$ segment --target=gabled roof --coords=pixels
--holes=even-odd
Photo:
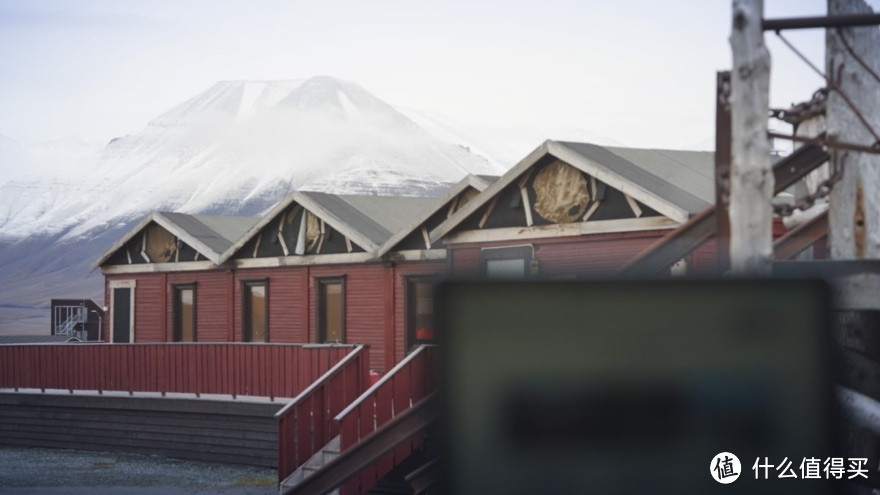
[[[437,212],[448,205],[448,203],[469,187],[481,192],[483,191],[499,178],[498,176],[480,175],[475,175],[469,174],[460,181],[447,192],[443,197],[438,200],[430,207],[424,210],[412,220],[408,226],[395,232],[381,247],[378,253],[381,256],[388,252]]]
[[[541,160],[550,155],[572,166],[650,207],[667,217],[678,222],[685,222],[690,216],[698,213],[714,202],[714,153],[708,152],[638,149],[607,147],[586,143],[563,142],[547,140],[480,194],[432,231],[429,237],[432,242],[439,240]]]
[[[145,217],[116,242],[92,265],[91,269],[97,268],[109,259],[112,255],[152,222],[156,223],[198,252],[207,259],[215,263],[222,263],[221,257],[224,252],[259,220],[251,217],[236,217],[192,215],[180,213],[166,212],[153,212]]]
[[[714,153],[707,151],[695,151],[604,147],[614,154],[667,181],[680,189],[696,196],[708,204],[715,204]],[[576,149],[588,146],[581,143],[565,143]],[[692,215],[703,211],[690,209]],[[673,196],[672,201],[678,201]]]
[[[221,258],[221,262],[229,258],[254,236],[292,204],[297,203],[367,251],[378,256],[381,248],[392,236],[412,223],[413,218],[437,202],[437,198],[359,195],[339,195],[317,192],[295,191],[279,203],[226,250]]]

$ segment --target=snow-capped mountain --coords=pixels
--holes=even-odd
[[[546,139],[586,140],[603,144],[620,144],[580,129],[516,127],[493,129],[459,125],[449,118],[412,109],[397,109],[354,83],[329,77],[287,81],[224,81],[153,119],[141,132],[114,139],[100,149],[73,137],[26,147],[0,135],[0,285],[0,333],[47,332],[50,298],[102,298],[102,278],[87,267],[145,213],[158,209],[191,213],[257,215],[296,189],[355,194],[440,195],[446,183],[455,182],[468,173],[500,175]]]
[[[77,137],[71,137],[43,142],[31,145],[23,145],[8,137],[0,135],[0,186],[11,180],[18,180],[26,182],[40,182],[41,178],[57,179],[59,175],[65,176],[77,170],[76,164],[95,154],[100,147],[88,143]]]
[[[22,182],[0,187],[0,237],[18,239],[37,233],[62,234],[69,240],[96,230],[127,222],[155,209],[200,213],[254,214],[297,188],[338,192],[432,194],[431,184],[456,181],[468,173],[497,174],[504,169],[462,147],[441,140],[389,105],[354,83],[328,77],[316,77],[301,81],[224,81],[151,121],[142,132],[113,140],[89,162],[77,164],[82,179],[74,186],[61,185],[73,194],[54,194],[27,208],[20,207],[21,196],[13,191],[28,189]]]
[[[4,135],[0,135],[0,185],[13,177],[21,174],[21,168],[24,166],[26,154],[24,147],[16,141]]]
[[[43,315],[51,297],[101,297],[101,276],[88,272],[89,263],[145,213],[157,209],[195,213],[253,215],[262,212],[295,189],[368,194],[390,193],[429,196],[439,194],[438,185],[457,181],[467,173],[501,174],[505,167],[470,150],[461,143],[440,138],[356,84],[326,76],[297,81],[224,81],[152,120],[141,132],[114,139],[96,153],[83,143],[68,139],[25,149],[8,139],[0,140],[0,254],[0,332],[14,332],[23,320],[7,316],[20,310]],[[38,173],[47,159],[56,163],[51,175]]]

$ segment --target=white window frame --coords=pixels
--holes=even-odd
[[[114,314],[116,305],[114,289],[130,288],[130,317],[129,326],[130,332],[129,339],[129,343],[135,343],[135,295],[137,280],[114,280],[109,282],[108,287],[110,294],[110,307],[109,324],[110,342],[113,343],[115,335],[113,326],[114,324]]]

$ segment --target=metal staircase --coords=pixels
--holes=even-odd
[[[75,337],[81,337],[75,333],[78,325],[84,325],[87,321],[87,312],[85,307],[81,306],[57,306],[54,308],[56,315],[55,321],[61,323],[57,323],[54,329],[54,334]],[[82,326],[78,329],[82,331]]]

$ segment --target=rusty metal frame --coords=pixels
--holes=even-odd
[[[777,260],[785,260],[793,257],[828,234],[828,215],[826,211],[795,228],[774,242],[774,258]]]
[[[662,272],[715,235],[717,230],[717,221],[715,217],[716,206],[714,204],[656,242],[625,265],[617,272],[618,276],[640,277],[662,275]],[[827,161],[829,156],[823,149],[814,144],[806,144],[778,162],[773,166],[774,178],[774,194],[781,192]]]
[[[796,142],[813,144],[834,149],[863,152],[873,154],[880,154],[880,147],[876,146],[868,146],[842,141],[840,141],[821,136],[814,138],[810,138],[774,132],[768,132],[768,137],[788,140]]]
[[[823,164],[829,159],[828,153],[822,148],[814,144],[810,143],[799,148],[792,153],[775,164],[773,168],[774,178],[774,194],[778,194],[793,185],[804,177],[809,173]]]
[[[864,26],[880,25],[880,14],[854,14],[852,15],[822,16],[793,18],[762,19],[762,29],[765,31],[774,31],[798,29]]]

